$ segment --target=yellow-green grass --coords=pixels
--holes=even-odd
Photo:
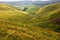
[[[27,12],[17,11],[0,11],[0,18],[6,18],[7,16],[7,18],[11,16],[19,15],[22,16],[28,14]]]
[[[51,4],[51,5],[45,6],[39,9],[38,11],[36,12],[36,16],[33,17],[31,20],[29,21],[32,22],[30,23],[31,25],[38,26],[43,28],[48,28],[48,29],[51,29],[55,31],[59,31],[60,32],[60,30],[58,30],[60,28],[60,25],[55,22],[52,21],[52,19],[54,19],[54,18],[60,18],[60,3]],[[32,24],[31,23],[32,23]]]
[[[43,7],[36,11],[36,14],[41,14],[39,13],[43,14],[47,13],[60,9],[60,3],[53,3],[55,4],[48,5]]]
[[[53,31],[41,28],[37,27],[34,27],[27,24],[20,25],[17,23],[12,22],[8,20],[0,20],[0,40],[60,40],[60,35],[59,37],[60,33],[57,33]]]
[[[41,8],[37,11],[36,12],[36,16],[35,16],[30,20],[35,23],[36,21],[37,23],[40,22],[49,21],[52,16],[53,15],[57,14],[56,17],[60,14],[59,12],[60,10],[60,3],[56,3],[54,4],[50,4],[52,5],[45,6]]]
[[[8,12],[7,9],[5,10],[5,8],[8,8],[6,7],[6,4],[0,4],[0,8],[1,8],[1,6],[4,6],[4,7],[2,7],[4,10],[0,10],[0,40],[60,40],[60,36],[59,35],[60,35],[60,33],[58,33],[51,30],[48,30],[48,29],[44,29],[37,26],[31,26],[30,24],[26,24],[27,22],[30,23],[29,18],[31,21],[32,19],[30,19],[31,18],[34,16],[28,14],[27,12],[19,11],[19,10],[16,9],[16,10],[15,10],[12,8],[14,11],[10,10],[11,9],[10,6],[8,6],[10,9],[8,9]],[[55,11],[54,11],[55,14]],[[35,19],[38,20],[38,19]],[[18,10],[16,11],[16,10]],[[26,22],[24,23],[24,22]],[[50,16],[50,15],[49,15]],[[47,16],[46,17],[47,17]],[[39,22],[38,22],[39,23]]]

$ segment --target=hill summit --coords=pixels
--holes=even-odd
[[[8,11],[17,11],[17,8],[14,7],[10,5],[1,3],[0,6],[0,12],[1,10]]]

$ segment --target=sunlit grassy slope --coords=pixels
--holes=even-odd
[[[20,11],[15,8],[12,6],[5,4],[0,4],[0,19],[8,19],[13,21],[17,21],[20,22],[18,21],[23,22],[24,19],[30,15],[26,12]]]
[[[8,11],[19,11],[17,10],[16,9],[16,8],[7,4],[7,5],[2,3],[1,5],[0,3],[0,12],[1,10]]]
[[[18,10],[12,6],[5,4],[0,4],[0,18],[3,17],[1,18],[13,16],[15,15],[19,15],[22,16],[23,15],[27,15],[28,13],[27,12],[23,12]]]
[[[12,6],[7,6],[6,4],[0,4],[0,9],[1,7],[0,12],[0,40],[60,40],[60,35],[59,37],[60,33],[55,32],[50,30],[41,28],[37,26],[32,26],[29,24],[26,24],[27,21],[29,23],[31,21],[28,21],[28,19],[33,20],[29,18],[33,17],[31,16],[33,15],[30,15],[26,12],[20,11],[16,9],[11,7]],[[14,11],[12,11],[13,8]],[[8,7],[9,9],[6,8]],[[55,12],[54,11],[54,13],[55,13]]]

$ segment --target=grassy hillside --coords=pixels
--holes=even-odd
[[[56,3],[54,4],[48,5],[41,8],[36,12],[36,14],[40,14],[40,13],[44,14],[50,12],[60,9],[60,3]]]
[[[0,9],[0,40],[60,40],[60,36],[59,35],[60,35],[60,33],[58,33],[53,31],[52,30],[44,29],[44,28],[41,28],[37,26],[32,26],[29,24],[28,23],[34,24],[28,20],[32,20],[33,21],[33,19],[30,19],[33,18],[33,15],[28,14],[27,12],[20,11],[12,7],[5,4],[0,4],[0,7],[1,9]],[[34,25],[39,24],[41,22],[39,19],[41,18],[38,19],[38,18],[37,19],[34,17],[34,19],[36,19],[36,20],[34,20],[34,23],[37,23]],[[56,15],[58,15],[57,12],[59,13],[59,11],[55,11],[53,12],[54,15],[56,13]],[[50,18],[54,18],[54,17],[52,17],[52,15],[51,16]],[[12,10],[14,10],[13,12]],[[36,15],[38,15],[37,13]],[[37,22],[35,22],[35,21],[37,21]],[[7,7],[8,7],[8,8]],[[52,14],[52,13],[51,13]],[[40,14],[39,15],[40,15]],[[46,16],[47,17],[47,16]],[[58,17],[59,17],[59,16]],[[42,20],[42,19],[41,19]],[[45,19],[44,19],[45,20]],[[39,20],[39,21],[38,21]],[[46,27],[46,26],[45,26]]]
[[[26,12],[20,11],[12,6],[5,4],[0,4],[0,19],[6,19],[10,20],[14,22],[20,22],[18,21],[23,22],[23,20],[24,20],[30,15]]]
[[[1,10],[8,11],[19,11],[17,10],[16,9],[16,8],[7,4],[2,4],[4,3],[0,4],[0,12]]]
[[[35,27],[35,25],[39,26],[42,26],[44,28],[48,28],[54,30],[56,30],[60,29],[60,24],[59,26],[60,22],[60,21],[58,21],[60,18],[60,3],[56,3],[54,4],[50,4],[52,5],[45,6],[41,8],[36,12],[36,16],[34,18],[33,17],[31,21]],[[59,31],[60,31],[60,30],[59,30]]]

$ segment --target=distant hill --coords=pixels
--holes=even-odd
[[[60,1],[18,1],[14,2],[0,2],[1,3],[8,4],[14,6],[14,8],[19,9],[17,10],[23,11],[25,10],[26,7],[28,9],[26,10],[27,12],[33,14],[38,8],[39,10],[39,6],[41,9],[41,7],[51,4],[60,2]],[[35,6],[35,7],[34,8],[34,6]],[[32,12],[31,13],[31,11],[32,11]]]
[[[56,3],[54,4],[50,4],[52,5],[45,6],[39,9],[36,13],[45,13],[53,11],[60,9],[60,3]]]
[[[49,4],[56,3],[60,2],[60,1],[56,0],[58,1],[54,1],[50,0],[52,1],[22,1],[10,2],[0,2],[1,3],[8,4],[12,5],[16,7],[24,6],[24,7],[32,5],[39,6],[44,6]]]

